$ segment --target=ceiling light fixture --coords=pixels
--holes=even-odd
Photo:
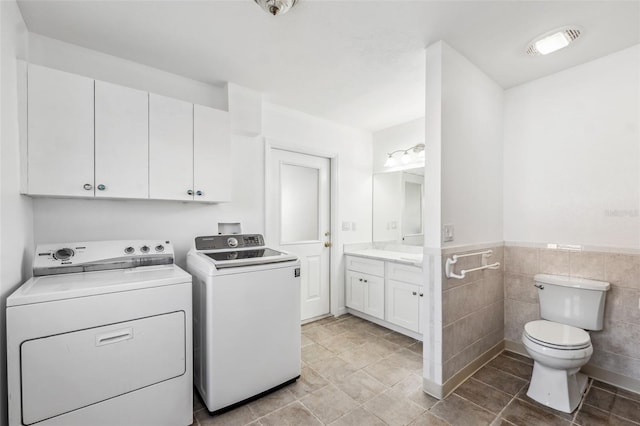
[[[400,149],[387,154],[387,158],[383,167],[387,168],[399,166],[403,166],[409,164],[424,161],[424,155],[425,145],[422,143],[420,143],[406,149]],[[395,155],[401,153],[401,155]]]
[[[275,16],[284,14],[290,10],[297,2],[297,0],[254,0],[257,4],[261,6],[264,10],[270,14]]]
[[[526,51],[528,55],[533,56],[546,55],[566,47],[580,37],[581,33],[581,29],[574,27],[564,27],[546,33],[538,37],[531,42]]]

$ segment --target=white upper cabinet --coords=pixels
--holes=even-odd
[[[113,198],[118,199],[153,199],[208,202],[222,202],[231,200],[231,163],[230,118],[227,112],[35,65],[22,63],[21,73],[26,73],[25,84],[19,85],[20,98],[23,112],[20,116],[21,124],[22,161],[23,165],[21,191],[29,195],[42,196]]]
[[[194,135],[193,145],[194,153],[193,161],[194,201],[230,201],[231,195],[231,180],[230,175],[231,169],[230,160],[231,156],[230,135],[230,121],[228,112],[214,109],[194,104],[194,119],[193,123]]]
[[[193,177],[193,104],[149,93],[149,195],[151,199],[194,200]]]
[[[95,81],[95,196],[114,198],[149,198],[149,150],[148,127],[148,93],[101,81]]]
[[[94,80],[88,78],[30,64],[28,74],[28,95],[27,190],[29,194],[57,196],[93,196],[94,190]]]

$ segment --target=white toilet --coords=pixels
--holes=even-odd
[[[534,277],[540,303],[540,312],[542,320],[532,321],[526,324],[522,340],[527,351],[534,360],[533,374],[527,395],[540,403],[557,410],[570,413],[576,409],[586,388],[588,378],[578,370],[588,362],[593,352],[589,334],[585,330],[602,330],[606,292],[610,287],[610,283],[571,277],[539,274]]]

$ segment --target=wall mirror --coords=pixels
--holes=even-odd
[[[423,187],[424,173],[424,167],[392,172],[377,173],[373,175],[373,242],[390,242],[411,245],[423,245],[423,229],[424,191]]]

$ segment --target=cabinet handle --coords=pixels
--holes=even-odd
[[[93,186],[92,185],[87,183],[88,184],[84,184],[83,188],[86,190],[92,190],[93,188]]]
[[[358,280],[361,282],[364,280],[361,278]]]
[[[197,192],[196,190],[196,195],[199,196],[200,196],[204,195],[203,191],[198,190]]]
[[[365,278],[364,282],[367,283],[368,282]]]
[[[103,184],[99,184],[97,187],[98,190],[102,191],[106,190],[106,186]]]
[[[419,292],[419,296],[422,297],[425,295],[421,292],[420,294]]]
[[[194,193],[193,190],[188,190],[187,193],[188,195],[193,196]]]
[[[418,292],[414,291],[412,293],[414,296],[418,294],[416,293]]]

